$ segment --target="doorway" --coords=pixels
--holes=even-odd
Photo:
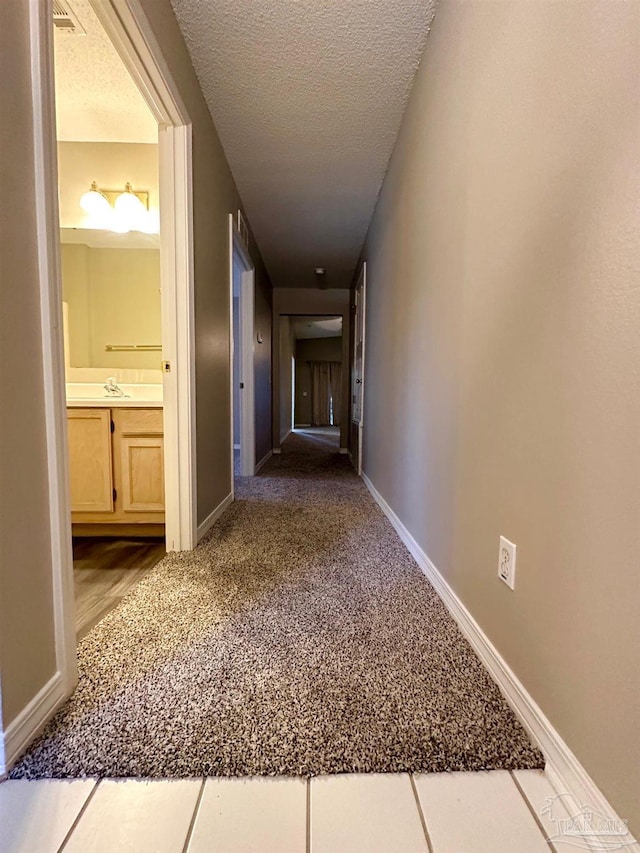
[[[364,388],[365,366],[365,331],[366,309],[366,262],[364,262],[357,281],[354,294],[355,307],[353,349],[352,395],[351,433],[352,461],[359,476],[362,476],[364,425]]]
[[[342,317],[338,315],[282,316],[281,327],[289,330],[292,353],[289,363],[281,356],[281,370],[286,369],[288,363],[293,374],[282,378],[281,402],[293,412],[293,425],[295,429],[323,429],[338,433],[343,417],[342,407],[343,391],[343,364]],[[283,393],[287,382],[292,390],[293,401],[283,400]]]
[[[232,368],[231,375],[232,391],[231,395],[232,461],[232,482],[234,476],[253,476],[256,472],[255,427],[255,376],[254,372],[255,304],[255,270],[246,245],[231,214],[229,221],[230,284],[231,306],[231,356]]]
[[[159,192],[163,215],[160,231],[162,250],[160,260],[162,319],[162,363],[165,516],[167,547],[181,551],[195,545],[195,424],[193,316],[193,276],[191,202],[191,122],[162,58],[140,5],[130,1],[103,0],[89,4],[158,124]],[[77,679],[74,593],[68,481],[67,407],[64,352],[63,293],[60,271],[60,218],[58,206],[58,175],[56,146],[54,50],[50,4],[30,4],[31,43],[33,48],[33,117],[36,170],[38,257],[42,327],[42,356],[48,460],[56,666],[56,685],[29,718],[29,727],[5,745],[8,762],[59,704],[72,693]]]
[[[165,506],[162,336],[167,324],[162,320],[158,124],[92,8],[85,4],[69,26],[56,17],[54,30],[55,92],[65,386],[76,631],[80,639],[165,553]]]

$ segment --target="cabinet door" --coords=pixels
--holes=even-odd
[[[111,411],[107,409],[67,409],[67,416],[70,479],[71,507],[73,512],[113,512],[113,490],[111,432]]]
[[[164,512],[164,480],[163,457],[163,439],[162,435],[138,436],[125,434],[120,437],[120,459],[122,476],[121,491],[121,509],[126,512]]]

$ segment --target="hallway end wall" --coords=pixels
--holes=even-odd
[[[311,425],[312,397],[312,390],[310,361],[333,361],[343,364],[343,343],[342,336],[330,337],[297,340],[295,349],[296,357],[295,408],[295,425]],[[348,420],[349,416],[348,412],[341,417]]]
[[[365,245],[368,279],[364,473],[445,578],[634,834],[640,834],[639,682],[635,675],[640,644],[638,557],[640,550],[640,326],[638,208],[640,193],[639,4],[590,2],[539,3],[450,1],[439,6]],[[497,579],[499,535],[518,544],[518,562],[515,592]]]
[[[341,317],[343,330],[348,329],[350,324],[350,291],[346,289],[274,288],[272,309],[273,339],[279,341],[281,322],[283,315],[324,315]],[[281,434],[280,414],[281,410],[280,383],[277,379],[273,383],[273,397],[272,408],[273,418],[272,433],[274,441],[274,450],[279,451],[280,447],[276,440]],[[349,412],[349,382],[348,371],[343,371],[342,412]],[[281,372],[280,346],[273,346],[273,377],[280,377]],[[340,447],[344,449],[348,447],[349,434],[348,421],[344,418],[340,430]],[[347,334],[343,334],[343,351],[342,358],[343,364],[348,364],[349,348],[349,339]]]

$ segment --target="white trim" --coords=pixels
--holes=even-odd
[[[355,287],[356,295],[359,288],[360,292],[360,302],[361,306],[360,313],[362,347],[360,405],[360,418],[357,420],[352,417],[351,423],[357,425],[358,461],[357,472],[360,477],[363,474],[362,463],[364,440],[364,430],[365,412],[364,408],[365,398],[365,365],[366,343],[366,283],[367,279],[366,270],[366,261],[363,261],[361,270]],[[355,372],[355,350],[356,342],[354,339],[354,349],[352,353],[353,365],[353,369]],[[356,318],[354,318],[354,323],[357,318],[358,307],[356,307]],[[350,391],[353,395],[353,384]]]
[[[270,450],[257,464],[255,467],[255,474],[259,473],[259,472],[269,459],[271,458],[274,451]]]
[[[240,398],[240,471],[242,476],[253,476],[255,472],[255,393],[254,337],[255,317],[254,307],[255,299],[255,268],[238,230],[233,214],[229,214],[229,301],[230,345],[229,349],[230,393],[230,442],[231,446],[230,469],[232,484],[234,475],[234,456],[233,452],[234,388],[233,362],[235,345],[233,326],[233,291],[234,257],[238,258],[242,267],[240,287],[240,320],[239,324],[240,336],[240,373],[243,386]]]
[[[362,478],[372,496],[392,524],[401,539],[459,626],[535,744],[541,749],[546,761],[545,771],[556,792],[573,794],[582,804],[587,804],[613,817],[618,817],[600,790],[549,720],[443,576],[419,545],[399,518],[380,494],[366,474],[362,473]]]
[[[229,493],[223,500],[207,517],[202,523],[198,525],[197,532],[197,540],[199,543],[213,525],[221,516],[231,504],[234,499],[232,493]]]
[[[56,667],[61,682],[62,698],[70,696],[77,682],[77,673],[74,599],[66,427],[66,399],[64,379],[62,296],[59,249],[58,185],[52,33],[50,4],[30,0],[29,10],[35,187],[34,209],[36,213],[41,320],[44,412],[47,450],[49,523]],[[4,734],[6,762],[10,762],[10,725]]]
[[[349,449],[345,447],[340,447],[339,449],[339,453],[342,455],[349,455]]]
[[[361,320],[362,326],[362,352],[361,375],[362,382],[361,393],[361,402],[360,417],[358,433],[359,449],[358,456],[358,473],[362,475],[363,467],[364,437],[365,417],[366,366],[366,298],[367,276],[367,264],[365,260],[362,265],[362,283],[361,288],[362,310]]]
[[[171,372],[164,374],[164,463],[165,485],[165,530],[167,550],[189,550],[195,546],[197,513],[195,384],[195,331],[192,190],[192,131],[189,117],[139,0],[91,0],[92,7],[147,104],[159,123],[159,154],[161,229],[162,359],[171,363]]]
[[[162,343],[164,360],[171,362],[171,371],[163,376],[164,414],[165,526],[167,550],[188,550],[194,547],[196,540],[196,493],[195,376],[195,320],[193,276],[192,169],[191,157],[192,145],[191,125],[179,127],[163,127],[159,131],[160,171],[160,199],[161,217]]]
[[[281,448],[277,447],[279,448],[273,448],[272,450],[272,454],[275,455],[281,455]]]
[[[22,710],[6,729],[4,733],[6,760],[4,766],[0,766],[0,777],[5,775],[8,770],[39,731],[47,722],[61,704],[67,699],[68,695],[65,689],[64,675],[58,670],[54,675]]]
[[[172,125],[176,127],[190,123],[191,119],[139,0],[89,0],[92,8],[124,63],[146,103],[159,125]]]
[[[231,212],[229,218],[228,241],[228,269],[229,291],[229,380],[230,442],[231,446],[229,475],[230,479],[230,492],[234,500],[235,496],[235,449],[241,450],[241,444],[234,445],[234,383],[237,379],[234,375],[234,355],[236,343],[234,333],[233,300],[234,300],[233,281],[234,218]]]

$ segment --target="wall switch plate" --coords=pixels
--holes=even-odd
[[[512,591],[515,587],[516,553],[516,545],[504,537],[500,535],[498,575],[501,580],[509,586]]]

